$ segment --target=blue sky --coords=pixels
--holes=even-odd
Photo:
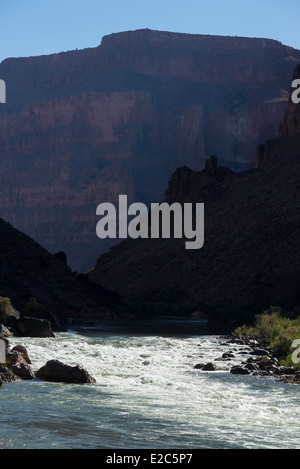
[[[300,49],[299,18],[300,9],[298,0],[208,0],[140,0],[11,0],[0,3],[1,28],[0,33],[0,61],[8,57],[14,57],[38,55],[97,46],[104,35],[116,32],[146,28],[168,31],[198,34],[208,34],[256,37],[264,37],[278,40],[284,44]]]

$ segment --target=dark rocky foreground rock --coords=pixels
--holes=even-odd
[[[35,374],[33,369],[31,365],[31,361],[28,355],[28,353],[25,347],[21,345],[17,345],[12,348],[11,347],[8,340],[6,339],[6,353],[5,362],[0,363],[0,382],[8,382],[24,380],[30,380],[35,378]]]
[[[50,321],[45,319],[41,319],[26,317],[20,317],[15,323],[14,327],[18,334],[22,336],[31,337],[56,337],[52,331]]]
[[[36,377],[43,380],[56,382],[77,383],[96,383],[95,379],[91,376],[89,374],[85,369],[80,366],[71,366],[64,364],[57,360],[50,360],[41,368],[36,372]]]
[[[21,378],[12,371],[5,365],[4,364],[0,364],[0,384],[7,382],[10,382],[21,381]]]
[[[51,322],[47,319],[31,317],[24,316],[18,315],[19,316],[12,315],[8,316],[4,324],[0,324],[0,337],[7,338],[15,336],[28,337],[39,337],[43,338],[46,337],[53,338],[56,336],[53,332]]]
[[[31,337],[54,338],[55,336],[52,331],[50,322],[47,320],[15,315],[9,318],[8,323],[10,324],[9,328],[3,327],[0,328],[4,335],[0,335],[0,383],[4,382],[9,382],[21,380],[29,380],[37,378],[49,381],[53,381],[71,383],[92,383],[96,380],[81,366],[69,366],[57,360],[50,360],[41,368],[36,372],[33,370],[29,356],[25,347],[19,344],[11,348],[8,337],[12,336]]]
[[[95,383],[96,381],[84,368],[78,365],[72,366],[63,363],[57,360],[49,360],[45,365],[35,372],[32,367],[28,353],[25,347],[21,345],[17,345],[11,348],[6,338],[7,343],[6,362],[4,363],[0,363],[0,385],[5,382],[11,382],[23,380],[31,380],[36,378],[47,381],[71,383]]]
[[[29,364],[25,363],[17,363],[11,366],[11,371],[22,380],[31,380],[35,378],[35,374],[32,368]]]

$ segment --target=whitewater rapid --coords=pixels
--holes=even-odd
[[[80,364],[96,379],[96,383],[83,385],[45,382],[37,380],[3,384],[0,390],[0,448],[60,449],[143,448],[217,449],[244,448],[297,448],[300,434],[300,419],[298,411],[300,387],[262,377],[233,375],[229,373],[230,367],[241,362],[242,347],[236,346],[236,358],[230,361],[214,361],[234,346],[227,345],[221,337],[206,335],[160,335],[154,334],[107,333],[83,330],[78,332],[57,333],[55,338],[14,338],[10,340],[12,346],[20,343],[26,347],[35,371],[51,359],[57,359],[70,365]],[[218,371],[206,372],[194,369],[195,364],[213,362],[218,366]]]

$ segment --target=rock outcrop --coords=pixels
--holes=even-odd
[[[203,249],[189,251],[184,248],[185,239],[130,239],[114,248],[111,252],[100,256],[94,270],[90,272],[90,277],[139,305],[138,310],[161,313],[202,311],[217,322],[232,321],[231,328],[236,322],[247,321],[255,314],[272,305],[282,305],[291,309],[299,303],[300,259],[300,196],[300,131],[295,126],[300,114],[300,105],[289,106],[285,119],[286,135],[267,141],[259,150],[259,161],[257,168],[238,173],[222,167],[217,167],[215,158],[207,162],[205,170],[197,172],[185,167],[178,169],[172,176],[166,195],[167,202],[205,202],[205,240]]]
[[[100,241],[96,236],[96,206],[102,202],[117,203],[119,194],[127,194],[130,202],[139,201],[147,204],[162,200],[167,182],[174,169],[185,165],[196,171],[201,170],[210,155],[217,155],[220,164],[235,170],[243,170],[254,165],[256,145],[274,134],[283,116],[289,92],[291,74],[295,63],[300,62],[300,52],[273,40],[181,34],[147,30],[139,30],[106,36],[98,47],[38,57],[7,59],[0,64],[0,76],[7,82],[7,103],[0,108],[0,215],[15,227],[31,236],[50,252],[66,251],[71,269],[82,272],[92,267],[98,255],[116,241]]]

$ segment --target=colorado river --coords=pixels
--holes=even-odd
[[[219,369],[213,372],[204,372],[193,368],[197,363],[214,361],[230,348],[221,337],[200,334],[195,326],[193,334],[160,334],[156,332],[131,333],[120,330],[108,331],[89,329],[59,333],[52,339],[30,338],[10,338],[11,346],[20,343],[26,347],[35,371],[49,360],[56,359],[71,365],[81,364],[96,379],[96,383],[83,385],[45,382],[37,380],[3,384],[0,390],[0,448],[7,449],[123,449],[171,448],[189,449],[274,448],[278,449],[298,448],[300,433],[300,418],[298,410],[300,393],[300,387],[260,377],[230,375],[230,366],[241,361],[238,346],[235,358],[230,361],[216,361]]]

